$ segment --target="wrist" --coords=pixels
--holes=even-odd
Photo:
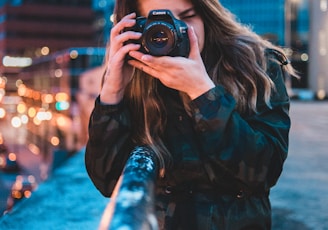
[[[215,84],[211,81],[207,83],[208,84],[202,85],[200,86],[195,89],[194,89],[189,93],[188,94],[191,100],[193,100],[197,98],[207,92],[215,87]]]
[[[112,105],[120,103],[122,101],[124,94],[124,92],[120,92],[114,93],[106,92],[102,91],[100,94],[100,102],[104,104]]]

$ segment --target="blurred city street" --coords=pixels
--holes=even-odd
[[[328,101],[292,101],[291,106],[292,129],[290,135],[290,149],[283,173],[278,183],[271,193],[271,197],[273,213],[273,230],[327,230],[328,216],[328,156],[327,152],[328,146]],[[22,201],[9,213],[0,218],[0,229],[10,230],[15,229],[81,229],[97,229],[99,225],[103,212],[109,199],[102,197],[90,182],[84,167],[84,150],[76,154],[59,167],[48,180],[39,185],[38,189],[33,193],[31,198]]]
[[[328,105],[327,101],[319,102],[293,101],[291,105],[291,109],[292,127],[290,135],[290,145],[289,154],[281,177],[275,188],[271,191],[271,197],[275,220],[274,224],[285,224],[285,220],[289,220],[283,227],[274,229],[303,229],[324,230],[328,229],[328,163]],[[288,224],[294,224],[292,227]]]
[[[105,209],[110,199],[104,198],[92,183],[85,170],[84,157],[89,117],[100,88],[105,66],[106,49],[115,17],[114,0],[68,0],[64,1],[48,0],[0,0],[0,230],[77,229],[81,230],[98,229]],[[293,98],[290,109],[292,124],[289,153],[280,180],[270,193],[273,219],[272,230],[328,230],[328,48],[328,0],[240,1],[220,0],[221,5],[226,8],[243,24],[265,39],[283,48],[287,56],[300,78],[286,78],[286,84]]]

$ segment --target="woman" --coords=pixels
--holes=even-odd
[[[112,29],[108,51],[107,70],[104,75],[103,85],[91,116],[89,128],[89,139],[86,151],[86,167],[93,182],[104,196],[110,196],[131,151],[137,146],[149,146],[157,157],[160,169],[156,185],[156,213],[160,229],[271,229],[271,211],[269,197],[270,188],[275,185],[282,171],[283,163],[287,156],[290,121],[288,113],[289,107],[289,100],[284,83],[284,75],[293,72],[281,50],[258,36],[235,21],[232,15],[215,0],[117,0],[115,10],[116,20]],[[154,56],[140,52],[141,45],[130,41],[136,41],[141,38],[142,33],[129,29],[136,25],[136,16],[147,16],[150,11],[156,9],[169,9],[176,18],[185,22],[188,26],[188,35],[190,42],[190,50],[188,58],[177,56]]]

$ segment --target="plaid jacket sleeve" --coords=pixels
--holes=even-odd
[[[289,109],[290,102],[284,83],[284,73],[283,66],[275,61],[269,61],[268,74],[274,83],[276,88],[272,90],[271,101],[271,107],[266,105],[263,100],[259,100],[257,107],[257,112],[249,115],[242,115],[235,111],[236,102],[230,94],[226,92],[222,86],[218,86],[192,101],[195,125],[203,158],[207,162],[211,179],[216,183],[227,184],[231,183],[231,178],[236,180],[246,188],[252,190],[267,190],[274,185],[282,172],[283,164],[287,156],[288,148],[288,138],[290,126]]]
[[[117,105],[107,105],[101,104],[99,97],[96,100],[94,109],[90,117],[89,126],[89,139],[86,148],[85,159],[85,163],[88,174],[95,186],[103,195],[107,197],[111,196],[118,179],[121,174],[127,160],[129,154],[132,150],[133,146],[129,137],[130,133],[130,123],[129,112],[123,104],[123,102]]]

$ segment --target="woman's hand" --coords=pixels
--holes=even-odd
[[[189,58],[164,56],[160,57],[156,57],[139,52],[134,50],[129,52],[129,55],[135,59],[128,62],[131,65],[145,72],[154,77],[159,79],[162,83],[168,87],[187,93],[191,99],[194,99],[206,92],[215,86],[207,73],[200,54],[196,35],[193,28],[189,28],[188,33],[190,41],[190,51]]]
[[[140,45],[131,43],[125,44],[128,40],[133,39],[133,40],[141,38],[141,33],[132,31],[127,31],[123,32],[126,28],[131,27],[136,23],[136,13],[132,13],[124,17],[112,28],[110,37],[109,48],[109,52],[107,58],[107,67],[106,72],[104,78],[104,83],[100,94],[100,98],[103,103],[116,104],[122,100],[126,86],[132,80],[133,67],[127,64],[125,58],[130,51],[135,51],[139,49]]]

